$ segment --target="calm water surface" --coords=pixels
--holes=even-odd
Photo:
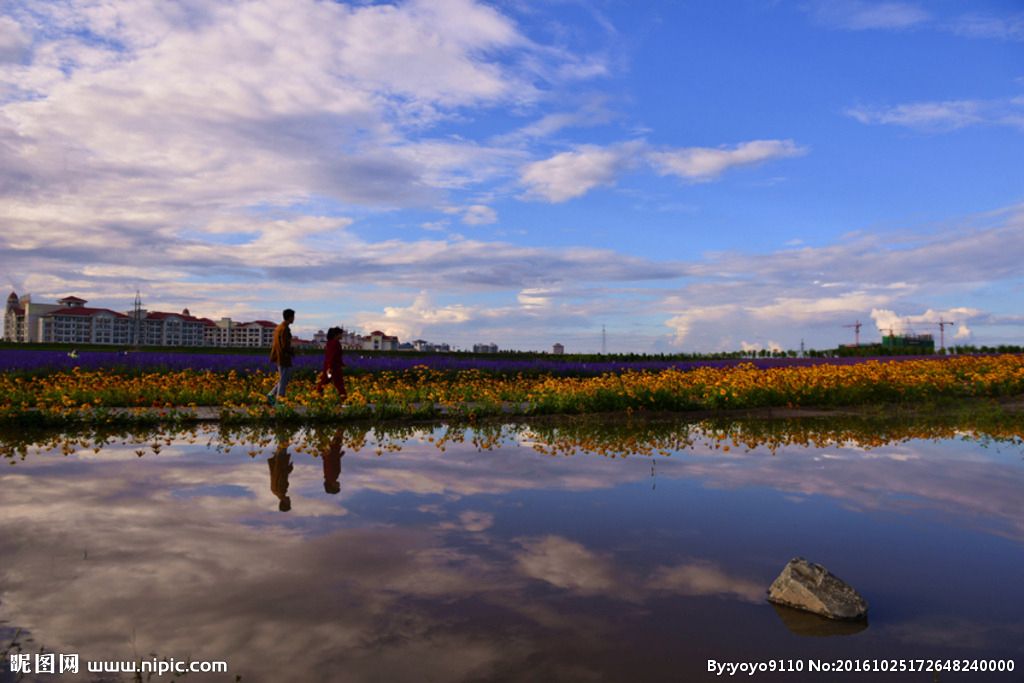
[[[834,436],[821,446],[785,445],[776,428],[772,447],[754,438],[746,446],[679,422],[602,431],[600,424],[578,431],[511,426],[451,435],[445,426],[416,428],[389,435],[325,429],[243,434],[185,433],[33,444],[0,462],[0,633],[4,645],[16,639],[24,652],[77,653],[84,660],[227,660],[231,673],[217,677],[192,674],[183,679],[262,681],[709,681],[708,662],[907,658],[1014,659],[1014,674],[846,674],[839,677],[759,674],[757,680],[1024,681],[1024,457],[1020,443],[952,437],[935,439]],[[866,629],[780,611],[765,601],[765,589],[794,555],[823,564],[858,589],[871,605]],[[0,682],[19,680],[4,667]],[[46,674],[22,680],[58,680]]]

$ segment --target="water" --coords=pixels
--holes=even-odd
[[[303,681],[670,681],[711,680],[707,662],[913,659],[1014,660],[1013,674],[846,673],[850,681],[1024,680],[1024,581],[1024,454],[1018,424],[1001,425],[979,439],[968,426],[821,422],[688,424],[677,422],[605,424],[579,420],[452,430],[442,425],[365,433],[361,428],[66,436],[7,434],[0,483],[0,639],[10,652],[76,654],[85,660],[213,660],[229,662],[229,674],[189,674],[184,680]],[[870,603],[868,624],[844,624],[777,609],[764,600],[766,587],[794,555],[817,561],[854,586]],[[763,674],[758,680],[829,680],[821,675]],[[53,681],[61,676],[43,674],[23,680]],[[68,680],[99,680],[84,673]]]

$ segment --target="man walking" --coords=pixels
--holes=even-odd
[[[267,396],[268,404],[276,405],[278,398],[284,396],[291,373],[294,353],[292,347],[292,337],[289,325],[294,321],[295,313],[293,309],[285,309],[282,314],[283,320],[274,330],[270,359],[278,368],[278,381]]]

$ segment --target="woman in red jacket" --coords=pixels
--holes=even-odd
[[[340,340],[343,330],[338,327],[333,327],[328,330],[323,369],[318,379],[315,389],[318,394],[322,394],[324,386],[329,382],[333,383],[343,403],[347,398],[347,393],[342,372],[344,364],[342,357],[342,349]]]

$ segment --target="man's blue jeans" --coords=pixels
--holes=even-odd
[[[290,379],[292,368],[291,366],[280,366],[279,364],[278,369],[279,374],[278,381],[268,394],[268,398],[276,396],[281,397],[285,395],[287,385]]]

